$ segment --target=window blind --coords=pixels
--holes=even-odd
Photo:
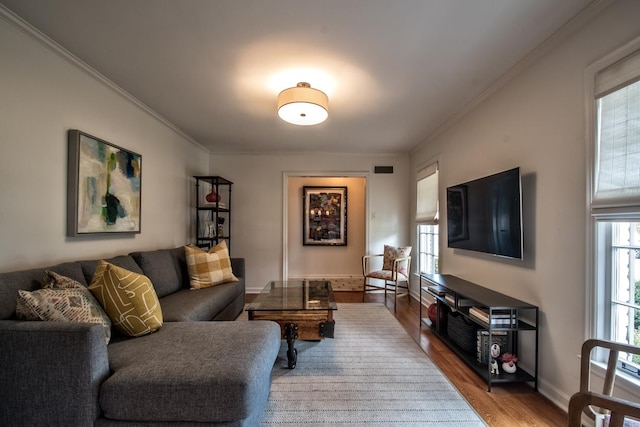
[[[433,163],[422,169],[417,172],[417,194],[416,217],[416,223],[437,225],[438,219],[438,163]]]
[[[595,98],[597,99],[640,80],[640,49],[598,72],[595,76]]]
[[[602,208],[640,206],[640,50],[632,54],[597,73],[595,77],[595,92],[597,111],[597,142],[594,181],[594,193],[592,197],[592,208]]]

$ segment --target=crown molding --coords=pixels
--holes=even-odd
[[[205,147],[159,113],[148,106],[126,91],[95,69],[77,57],[75,55],[7,8],[0,3],[0,18],[5,21],[24,34],[60,57],[137,107],[198,148],[210,154],[210,150]]]
[[[470,112],[525,70],[547,53],[588,22],[598,15],[615,0],[594,0],[576,15],[519,61],[479,95],[465,105],[421,142],[415,146],[409,151],[412,155],[443,134]]]

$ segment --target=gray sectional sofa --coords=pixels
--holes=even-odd
[[[70,262],[48,267],[0,274],[0,426],[255,426],[259,423],[265,409],[271,383],[271,373],[280,345],[280,328],[273,322],[231,322],[242,312],[245,300],[244,259],[231,258],[233,271],[239,281],[191,291],[183,247],[133,253],[108,259],[110,263],[147,276],[153,284],[161,305],[165,323],[157,332],[137,338],[118,336],[115,330],[109,345],[105,344],[104,331],[101,325],[85,323],[26,321],[17,320],[15,312],[18,289],[38,290],[47,269],[88,285],[99,260]]]

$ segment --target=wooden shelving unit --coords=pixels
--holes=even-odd
[[[538,324],[539,314],[538,307],[483,287],[455,276],[434,274],[436,275],[420,275],[420,296],[422,301],[423,292],[428,294],[435,300],[436,306],[435,324],[427,317],[423,318],[422,304],[420,304],[420,323],[431,327],[439,338],[445,343],[480,376],[487,382],[489,392],[493,384],[515,382],[533,383],[534,390],[538,390]],[[500,366],[500,374],[491,374],[491,356],[485,364],[478,361],[478,353],[466,351],[453,341],[440,321],[443,309],[455,312],[477,325],[479,331],[487,331],[489,337],[493,337],[494,332],[506,332],[509,336],[509,348],[505,350],[520,357],[516,372],[511,374],[503,371]],[[519,342],[520,334],[529,332],[535,335],[533,360],[525,360],[526,356],[520,353]],[[488,314],[488,322],[470,313],[472,307],[481,309]],[[530,373],[520,367],[522,361],[534,365]]]

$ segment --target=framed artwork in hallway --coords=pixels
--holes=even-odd
[[[333,187],[303,186],[303,246],[347,246],[347,187]]]

